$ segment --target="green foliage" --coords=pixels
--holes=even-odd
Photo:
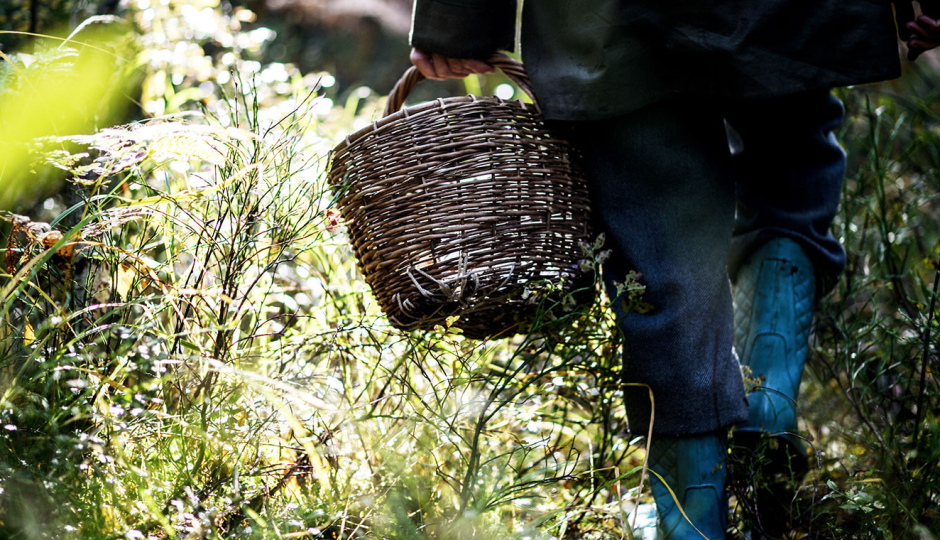
[[[533,519],[587,527],[597,519],[596,508],[631,469],[631,448],[616,436],[626,427],[617,399],[619,362],[616,345],[607,338],[611,322],[598,303],[579,310],[547,310],[537,333],[502,343],[478,344],[442,328],[440,333],[403,336],[382,321],[353,269],[347,246],[332,228],[327,206],[330,197],[313,156],[302,154],[304,114],[287,116],[276,130],[259,125],[257,108],[246,98],[230,102],[230,123],[248,130],[224,129],[211,119],[205,124],[153,121],[80,139],[102,155],[96,160],[118,179],[85,185],[81,223],[63,233],[14,217],[16,245],[7,252],[10,269],[4,280],[3,409],[5,426],[0,453],[6,533],[63,536],[71,529],[92,538],[127,532],[271,537],[313,529],[358,537],[399,538],[500,538],[532,529]],[[538,493],[550,489],[576,504],[577,514],[554,517]],[[224,150],[224,158],[215,165],[201,165],[194,139]],[[58,511],[18,512],[26,494],[45,503],[28,504]],[[170,167],[153,149],[175,147]],[[180,162],[183,145],[187,144],[190,161]],[[600,245],[585,254],[593,260]]]
[[[807,414],[807,426],[816,439],[822,463],[817,479],[826,485],[816,506],[806,505],[817,528],[825,520],[834,534],[856,538],[933,538],[923,531],[940,531],[940,517],[936,512],[940,498],[940,434],[935,414],[940,404],[938,381],[930,371],[937,359],[937,279],[940,266],[940,216],[937,212],[940,189],[940,141],[934,124],[940,102],[934,91],[921,91],[917,100],[872,88],[843,92],[850,118],[843,137],[852,160],[836,231],[849,253],[848,269],[833,295],[818,310],[812,369],[816,384],[811,386],[805,411],[828,410],[826,415]],[[907,81],[930,84],[936,75],[923,72]]]
[[[127,115],[128,106],[124,96],[133,86],[131,75],[134,53],[133,40],[126,25],[119,19],[100,17],[91,19],[77,29],[67,41],[55,41],[55,46],[39,48],[32,54],[5,55],[0,61],[0,110],[5,111],[0,117],[0,209],[9,210],[28,202],[63,179],[66,172],[49,165],[44,158],[52,152],[69,152],[61,139],[51,140],[47,138],[86,133],[111,125]]]

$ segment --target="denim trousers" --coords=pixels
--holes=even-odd
[[[629,270],[636,270],[646,288],[643,299],[654,307],[649,311],[624,313],[618,298],[613,301],[624,339],[623,364],[624,394],[631,433],[646,434],[652,409],[648,389],[628,383],[649,385],[655,400],[654,433],[679,436],[712,432],[748,420],[748,411],[739,363],[733,349],[733,310],[730,280],[749,255],[770,239],[785,237],[798,242],[814,263],[821,292],[832,286],[845,266],[845,252],[828,230],[838,208],[845,168],[845,154],[833,134],[844,114],[841,102],[825,89],[778,98],[735,102],[685,98],[662,101],[618,117],[596,121],[565,121],[557,124],[583,156],[597,228],[605,233],[612,253],[603,270],[608,295],[617,294],[613,282],[622,282]]]

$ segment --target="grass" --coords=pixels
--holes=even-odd
[[[84,218],[49,249],[32,231],[40,226],[16,221],[5,294],[3,458],[8,531],[79,529],[83,536],[104,537],[115,531],[161,532],[167,536],[200,530],[212,537],[233,534],[264,537],[315,530],[388,538],[503,537],[502,521],[509,510],[522,530],[527,529],[542,488],[565,485],[591,508],[602,484],[621,481],[633,450],[614,436],[625,428],[616,398],[618,356],[598,304],[544,324],[541,332],[501,343],[478,344],[442,328],[441,333],[401,335],[382,320],[354,270],[347,246],[331,228],[326,188],[310,157],[298,151],[305,114],[290,115],[275,132],[260,127],[249,97],[244,97],[230,122],[248,128],[236,134],[212,125],[151,122],[108,131],[83,141],[105,153],[97,163],[126,164],[119,175],[82,188]],[[169,142],[222,153],[220,164],[179,174],[155,160],[152,148]],[[134,141],[152,130],[144,152]],[[23,498],[32,489],[43,502]],[[25,499],[34,512],[17,511]],[[128,156],[151,156],[131,165]],[[567,519],[586,524],[584,515]]]
[[[642,471],[642,439],[631,439],[622,406],[617,332],[603,298],[570,313],[559,309],[532,334],[494,342],[472,342],[451,329],[402,335],[385,321],[358,275],[322,173],[332,141],[372,118],[382,102],[373,95],[353,92],[342,107],[326,100],[315,76],[238,61],[236,46],[207,55],[176,4],[135,15],[143,31],[141,107],[167,116],[60,140],[72,158],[58,154],[56,164],[71,171],[69,184],[40,205],[20,207],[24,217],[8,216],[0,295],[0,536],[12,538],[201,538],[590,539],[627,538]],[[936,538],[940,489],[937,365],[938,161],[936,76],[927,70],[906,80],[927,89],[915,94],[901,85],[841,90],[849,115],[841,136],[850,154],[850,169],[835,230],[850,254],[847,274],[818,308],[802,402],[801,430],[816,448],[816,466],[785,503],[800,538]],[[756,527],[744,492],[735,507],[733,538]],[[219,28],[238,19],[215,10]],[[164,29],[169,42],[152,39]]]

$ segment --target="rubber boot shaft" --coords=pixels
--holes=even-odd
[[[813,266],[798,244],[788,239],[774,239],[760,248],[740,269],[734,291],[735,307],[735,346],[742,362],[761,383],[748,397],[749,420],[733,432],[733,491],[741,503],[755,512],[757,532],[771,538],[780,538],[794,528],[789,504],[796,496],[795,488],[808,470],[808,445],[797,436],[797,398],[807,356],[815,288]]]
[[[650,475],[651,487],[659,518],[656,540],[701,540],[703,533],[709,540],[724,539],[727,516],[724,488],[726,475],[727,436],[724,432],[688,437],[654,436],[649,453],[649,468],[663,478],[666,484],[654,475]],[[670,488],[675,495],[689,519],[683,516],[670,493]]]
[[[808,338],[811,325],[815,286],[812,264],[797,243],[787,239],[775,239],[762,246],[739,271],[735,291],[735,346],[742,363],[750,369],[751,376],[761,380],[761,385],[749,395],[749,421],[740,429],[772,433],[791,433],[797,430],[796,401],[808,351]]]

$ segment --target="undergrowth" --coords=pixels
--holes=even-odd
[[[114,533],[220,537],[230,534],[262,537],[501,538],[512,533],[541,534],[551,529],[608,527],[594,522],[623,522],[618,486],[640,470],[627,442],[618,392],[617,344],[606,338],[611,321],[598,304],[548,320],[526,337],[481,345],[445,327],[432,334],[401,335],[384,321],[356,273],[315,159],[301,150],[306,115],[293,113],[271,129],[261,126],[249,93],[231,101],[231,129],[212,121],[153,120],[72,139],[99,156],[81,168],[102,172],[96,181],[76,181],[83,203],[66,211],[83,215],[69,231],[42,223],[14,215],[3,292],[2,474],[6,532],[58,536],[70,530],[91,538]],[[549,494],[562,491],[573,504],[558,515],[548,502]],[[185,154],[192,168],[167,166],[164,156]]]

